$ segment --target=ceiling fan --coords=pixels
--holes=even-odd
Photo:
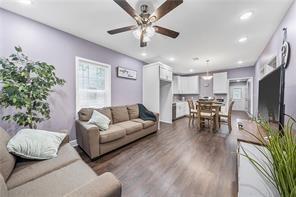
[[[140,6],[141,14],[137,14],[135,9],[125,0],[114,0],[115,4],[116,3],[123,9],[132,17],[134,18],[137,23],[138,24],[111,30],[107,32],[111,35],[128,31],[134,30],[133,34],[136,38],[140,40],[140,47],[144,47],[147,46],[147,42],[149,42],[151,37],[153,36],[155,32],[169,37],[174,38],[178,37],[179,33],[175,31],[152,24],[154,23],[178,6],[183,3],[183,0],[167,0],[151,14],[148,11],[148,4],[143,4]]]

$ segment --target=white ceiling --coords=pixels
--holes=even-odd
[[[134,38],[132,32],[127,32],[115,35],[109,35],[106,31],[112,29],[135,24],[135,21],[116,4],[111,0],[33,0],[32,5],[24,5],[19,3],[18,0],[0,0],[0,7],[30,18],[61,30],[122,53],[147,62],[161,61],[169,65],[173,66],[176,73],[189,73],[190,68],[196,73],[206,71],[207,67],[205,63],[206,58],[211,60],[209,67],[210,71],[253,65],[264,48],[290,6],[293,0],[184,0],[184,3],[158,21],[156,24],[180,32],[178,39],[173,39],[157,34],[152,39],[146,48],[139,48],[139,41]],[[240,21],[240,16],[247,11],[252,11],[253,15],[248,21]],[[238,39],[246,35],[249,39],[244,43],[238,43]],[[138,0],[127,0],[133,7],[137,5]],[[152,0],[157,7],[165,0]],[[200,57],[199,61],[192,61],[193,57]],[[146,58],[141,55],[143,52],[147,53]],[[240,59],[244,63],[240,65],[237,63]],[[172,61],[168,59],[172,57],[176,60]]]

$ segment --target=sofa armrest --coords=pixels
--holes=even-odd
[[[159,122],[159,113],[155,112],[153,112],[157,119],[157,122]]]
[[[107,172],[85,184],[73,191],[65,195],[64,197],[80,197],[84,196],[91,197],[120,197],[122,188],[121,184],[118,180],[112,173],[108,172]]]
[[[64,139],[61,144],[62,145],[66,144],[70,142],[70,139],[68,130],[62,130],[59,132],[63,133],[67,134],[66,135]]]
[[[100,155],[99,148],[100,142],[99,144],[100,137],[99,132],[99,128],[96,126],[92,124],[89,124],[88,122],[76,120],[76,132],[77,142],[80,147],[88,154],[91,159],[98,157]]]
[[[4,179],[2,175],[1,174],[0,172],[0,196],[3,197],[8,197],[8,192],[6,184]]]

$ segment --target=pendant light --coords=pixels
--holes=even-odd
[[[205,76],[203,76],[201,77],[205,80],[210,80],[214,77],[211,75],[210,76],[208,71],[209,69],[209,61],[211,60],[206,60],[207,68],[207,72]]]

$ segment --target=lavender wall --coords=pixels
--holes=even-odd
[[[296,96],[296,81],[295,79],[296,73],[296,28],[295,24],[296,18],[296,3],[293,3],[289,10],[276,31],[262,53],[258,59],[256,65],[256,70],[255,81],[256,79],[255,88],[255,114],[257,114],[258,104],[258,81],[260,76],[259,73],[260,66],[265,64],[269,62],[273,57],[279,54],[283,37],[282,30],[284,27],[288,27],[288,32],[287,39],[290,43],[291,47],[291,57],[289,66],[286,70],[285,89],[285,97],[286,113],[296,117],[296,104],[295,100]]]
[[[51,120],[45,122],[39,127],[54,130],[67,129],[70,131],[71,139],[75,139],[75,130],[74,126],[75,114],[75,56],[81,57],[112,65],[112,105],[117,105],[138,103],[142,101],[142,67],[144,63],[128,56],[116,52],[106,48],[87,41],[58,30],[23,17],[4,10],[0,8],[0,56],[9,56],[13,51],[15,46],[21,46],[26,54],[34,60],[41,60],[54,65],[56,67],[58,76],[66,80],[65,86],[56,89],[56,93],[53,93],[49,99],[51,106]],[[137,80],[129,80],[116,77],[116,66],[123,66],[137,71]],[[15,129],[15,125],[0,122],[0,126],[13,132]]]

